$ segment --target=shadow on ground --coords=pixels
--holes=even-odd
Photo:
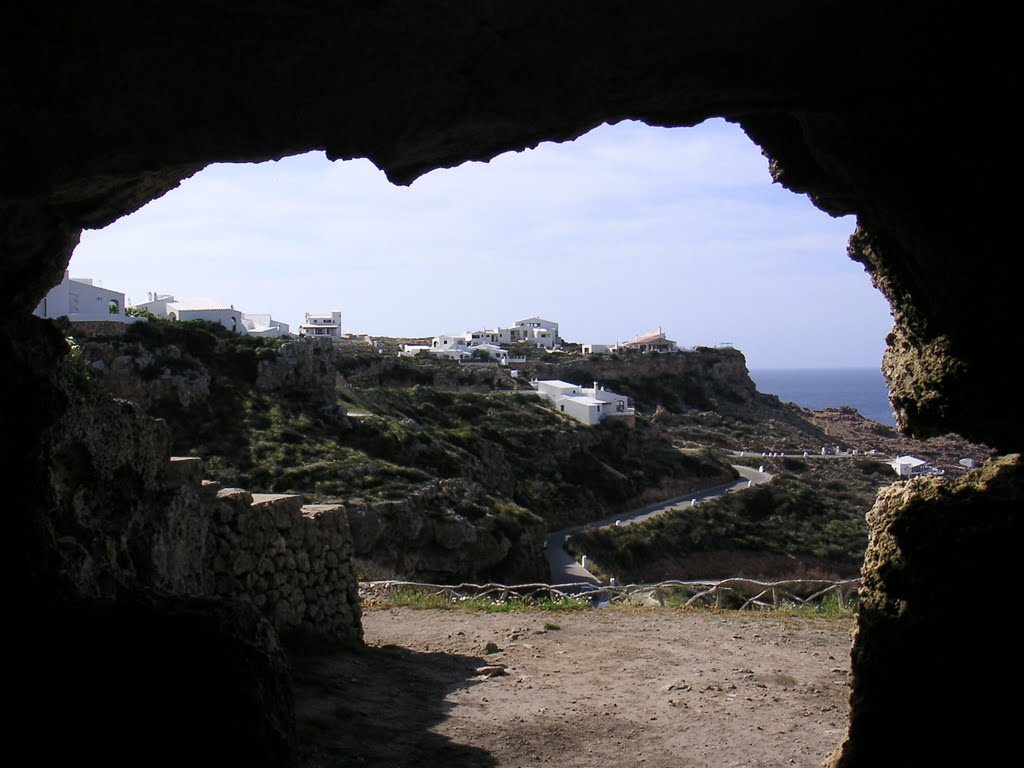
[[[397,646],[332,649],[305,645],[291,648],[289,655],[293,669],[300,764],[303,768],[336,768],[340,766],[362,766],[366,768],[490,768],[497,764],[491,754],[482,749],[453,742],[429,730],[444,719],[450,709],[445,697],[454,690],[475,684],[474,669],[486,663],[481,659],[467,656],[417,652]]]

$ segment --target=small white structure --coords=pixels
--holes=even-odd
[[[71,278],[66,270],[61,282],[50,290],[33,312],[36,316],[46,318],[66,317],[73,322],[100,321],[112,321],[126,323],[134,322],[137,318],[125,316],[125,294],[95,285],[91,278]]]
[[[335,311],[328,314],[317,314],[305,313],[305,321],[299,325],[299,334],[303,336],[324,337],[338,340],[342,338],[341,311]]]
[[[582,347],[582,353],[586,355],[599,354],[610,354],[614,349],[614,345],[600,344],[584,344]]]
[[[929,474],[944,474],[943,470],[930,466],[922,459],[912,456],[907,455],[898,457],[889,463],[893,468],[899,477],[903,478]]]
[[[243,313],[242,320],[248,335],[259,337],[276,337],[285,335],[289,333],[289,324],[274,320],[270,314],[255,314]]]
[[[402,348],[398,353],[398,356],[403,357],[416,357],[423,353],[432,353],[432,347],[427,345],[420,345],[404,344]]]
[[[243,312],[234,308],[231,304],[208,298],[188,299],[178,299],[171,294],[150,293],[146,302],[133,306],[138,309],[144,309],[159,317],[165,317],[173,321],[182,321],[201,320],[218,323],[229,330],[243,335],[249,333],[243,321]]]

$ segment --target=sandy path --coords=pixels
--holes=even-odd
[[[496,614],[390,609],[368,611],[364,617],[367,650],[296,657],[297,705],[305,766],[536,766],[644,766],[648,768],[708,768],[726,766],[816,766],[840,741],[846,721],[851,618],[797,617],[777,614],[723,613],[614,608],[571,614],[520,613]],[[474,672],[485,664],[504,665],[506,675],[485,678]]]

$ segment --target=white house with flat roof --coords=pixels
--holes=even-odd
[[[589,388],[559,380],[535,380],[531,382],[539,396],[550,401],[558,411],[566,414],[588,425],[594,425],[608,418],[621,418],[631,426],[635,423],[635,410],[627,397],[607,390],[594,382],[593,387]]]
[[[321,337],[331,338],[337,340],[342,338],[341,311],[336,311],[329,314],[317,314],[305,313],[305,321],[299,325],[299,334],[305,336]]]
[[[602,401],[582,395],[570,395],[559,398],[555,405],[558,410],[589,426],[597,425],[602,419]]]
[[[504,343],[528,342],[547,349],[552,349],[559,344],[559,323],[534,316],[516,321],[511,329],[499,329],[503,332],[508,331],[509,341]]]
[[[890,464],[898,476],[902,478],[906,478],[929,474],[944,474],[944,470],[929,465],[925,460],[909,455],[896,457]]]
[[[242,335],[248,334],[248,330],[243,320],[243,312],[230,304],[216,299],[207,298],[179,299],[172,295],[151,293],[147,301],[133,306],[137,309],[144,309],[159,317],[164,317],[173,321],[203,320],[220,324],[229,330]]]
[[[94,284],[93,280],[88,278],[71,278],[66,270],[60,283],[52,288],[34,310],[36,316],[46,318],[55,318],[64,316],[74,322],[112,321],[126,323],[134,322],[137,318],[125,316],[125,295],[121,292],[110,290]]]
[[[242,320],[248,335],[259,337],[276,337],[285,335],[289,333],[289,325],[273,319],[270,314],[257,314],[243,313]]]

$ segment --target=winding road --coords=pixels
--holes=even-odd
[[[574,534],[580,531],[615,525],[626,525],[648,519],[674,509],[684,509],[706,499],[717,497],[758,484],[766,482],[772,478],[771,474],[740,465],[732,465],[741,475],[741,479],[646,506],[631,512],[551,533],[545,539],[544,548],[550,571],[550,585],[579,584],[600,585],[600,581],[573,558],[563,545]]]

